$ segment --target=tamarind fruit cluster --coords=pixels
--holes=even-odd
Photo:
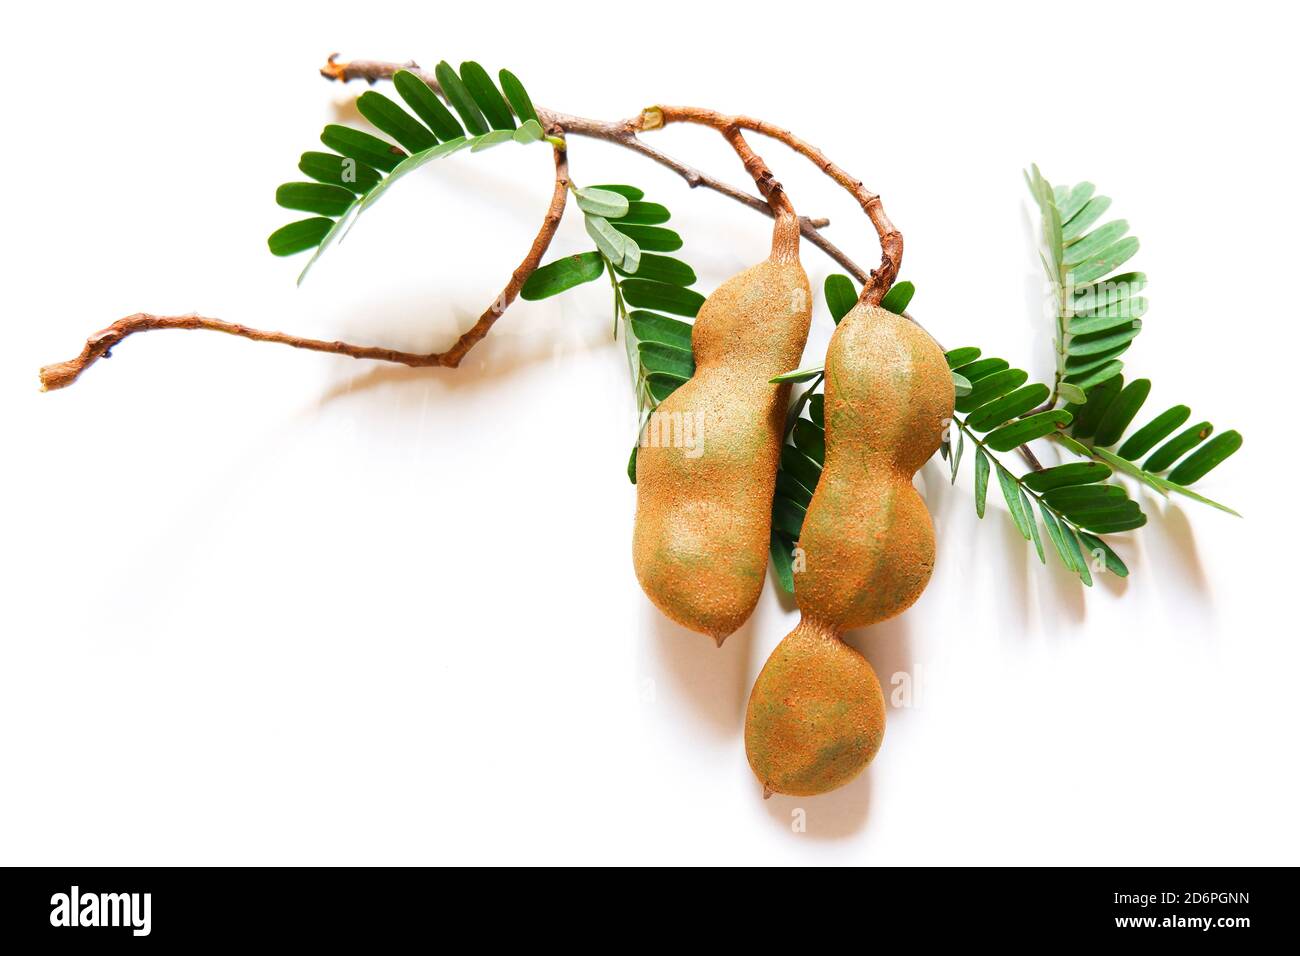
[[[825,461],[802,523],[794,589],[801,621],[769,656],[749,697],[745,724],[745,753],[766,794],[811,795],[832,791],[854,778],[873,758],[883,739],[886,712],[880,683],[867,660],[841,639],[844,632],[891,618],[915,603],[930,579],[936,550],[932,522],[912,479],[940,445],[956,404],[953,381],[942,349],[918,325],[876,304],[897,273],[902,241],[873,196],[831,163],[821,168],[856,195],[881,237],[884,273],[874,278],[832,335],[824,367]],[[756,605],[767,570],[772,501],[784,435],[790,385],[770,381],[797,367],[808,333],[812,309],[808,279],[798,260],[800,225],[780,187],[732,122],[720,127],[744,162],[777,219],[770,258],[725,282],[702,305],[692,332],[696,374],[658,407],[657,415],[699,424],[698,447],[672,442],[642,442],[637,456],[637,508],[633,550],[638,581],[655,605],[676,622],[721,641],[743,623]],[[677,119],[707,121],[687,109]],[[659,107],[655,122],[663,123],[669,114]]]
[[[908,319],[862,301],[847,314],[831,338],[825,364],[825,464],[805,516],[799,541],[805,569],[795,574],[795,593],[802,620],[771,654],[752,689],[746,714],[745,742],[748,759],[766,794],[814,795],[847,784],[868,764],[880,746],[885,724],[884,699],[878,679],[865,657],[840,639],[845,631],[878,623],[901,613],[916,601],[931,577],[935,551],[934,529],[924,502],[912,484],[913,476],[936,451],[954,410],[955,390],[943,352],[930,336]]]
[[[811,322],[811,290],[798,256],[799,224],[791,209],[777,214],[770,257],[724,282],[701,306],[691,334],[696,366],[694,376],[656,408],[650,428],[679,419],[694,424],[692,447],[676,441],[643,442],[637,454],[637,502],[633,546],[635,572],[645,593],[662,612],[681,625],[714,638],[719,645],[749,617],[760,595],[768,563],[771,509],[790,386],[768,381],[796,366],[801,357]]]

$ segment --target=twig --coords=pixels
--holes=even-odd
[[[1042,471],[1044,468],[1028,445],[1021,445],[1016,448],[1028,465],[1035,471]]]
[[[798,262],[800,229],[797,216],[785,190],[776,179],[763,159],[752,149],[739,129],[731,126],[721,132],[738,156],[764,198],[775,221],[770,258],[775,262]]]
[[[820,150],[786,130],[765,121],[743,116],[730,116],[711,110],[694,107],[655,106],[643,111],[637,128],[652,129],[678,121],[708,126],[728,135],[729,131],[740,129],[750,130],[770,137],[788,146],[811,161],[824,173],[855,197],[875,227],[882,246],[882,259],[880,267],[872,272],[864,285],[858,301],[874,305],[878,304],[896,279],[903,252],[903,238],[885,213],[879,195],[867,190],[862,182],[828,159]]]
[[[543,126],[557,126],[567,134],[609,142],[638,153],[678,174],[691,188],[702,187],[725,196],[765,215],[773,216],[770,206],[762,199],[708,175],[646,143],[637,136],[641,118],[606,122],[536,106],[538,117]],[[423,70],[413,60],[406,63],[365,60],[337,61],[338,54],[332,54],[319,72],[328,79],[344,82],[356,79],[372,84],[389,79],[399,70],[407,69],[440,93],[442,89],[433,73]],[[831,224],[828,218],[799,217],[800,234],[864,285],[871,281],[871,274],[855,262],[819,231]]]
[[[555,188],[546,215],[526,257],[514,271],[507,285],[480,317],[447,351],[423,354],[307,338],[276,331],[266,331],[199,315],[162,316],[140,313],[121,319],[90,337],[80,354],[74,359],[41,368],[40,377],[43,391],[69,386],[89,367],[101,358],[109,357],[112,349],[133,333],[161,329],[201,329],[226,333],[256,341],[273,342],[308,350],[397,363],[417,368],[437,366],[455,368],[474,345],[485,337],[490,328],[517,296],[525,281],[536,269],[554,237],[565,208],[569,184],[567,156],[563,150],[555,149]]]

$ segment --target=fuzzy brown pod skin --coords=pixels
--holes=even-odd
[[[884,703],[877,678],[863,656],[840,640],[841,633],[888,619],[911,607],[928,583],[935,559],[933,524],[911,478],[937,450],[953,412],[955,392],[944,355],[932,338],[912,322],[878,307],[859,304],[840,322],[827,351],[825,400],[826,462],[805,517],[799,542],[806,568],[795,575],[796,599],[802,613],[801,624],[777,647],[760,674],[750,698],[746,723],[746,748],[750,764],[767,791],[807,796],[829,791],[852,780],[876,754],[884,728]]]
[[[637,455],[637,507],[633,543],[634,566],[643,591],[664,614],[681,625],[714,638],[719,645],[747,619],[760,596],[768,561],[771,507],[790,386],[771,384],[769,380],[795,367],[802,354],[811,319],[811,289],[798,257],[798,221],[792,216],[778,218],[772,257],[724,282],[703,304],[693,327],[692,342],[696,365],[695,375],[659,405],[643,435]]]

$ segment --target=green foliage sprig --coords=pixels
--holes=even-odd
[[[1035,514],[1035,504],[1047,534],[1063,564],[1090,587],[1094,572],[1105,568],[1123,577],[1128,575],[1127,567],[1100,534],[1133,530],[1144,525],[1148,519],[1123,485],[1107,482],[1113,471],[1106,465],[1092,462],[1063,465],[1016,475],[996,457],[1030,441],[1056,435],[1073,421],[1069,410],[1033,411],[1050,391],[1043,383],[1026,384],[1029,374],[999,358],[982,358],[979,348],[967,347],[949,351],[946,356],[955,376],[970,382],[970,391],[958,398],[952,425],[957,429],[955,447],[951,433],[939,450],[950,462],[951,477],[955,483],[967,437],[975,446],[975,507],[978,517],[984,518],[990,474],[995,475],[1013,522],[1026,541],[1031,541],[1041,562],[1046,563],[1045,550]]]
[[[278,228],[267,240],[271,253],[283,256],[316,249],[298,279],[300,284],[322,254],[346,235],[358,216],[380,199],[397,180],[432,161],[468,149],[474,153],[505,143],[558,142],[545,135],[530,98],[521,82],[508,70],[499,71],[500,89],[477,62],[463,62],[459,74],[444,60],[434,71],[459,120],[425,82],[407,69],[393,75],[394,88],[411,112],[380,92],[368,91],[356,99],[359,112],[380,132],[393,139],[394,143],[368,132],[336,124],[326,125],[320,139],[332,152],[303,152],[298,168],[313,182],[288,182],[277,188],[276,202],[284,208],[316,214]]]
[[[698,282],[694,269],[682,259],[662,254],[679,250],[684,243],[679,233],[663,225],[671,219],[671,212],[662,204],[645,201],[644,191],[631,185],[604,185],[575,190],[588,233],[598,247],[594,250],[562,258],[541,266],[524,284],[520,297],[530,301],[549,297],[609,274],[613,296],[614,335],[622,328],[642,426],[658,405],[693,376],[695,367],[691,342],[692,324],[683,320],[696,317],[705,297],[689,287]],[[626,466],[630,481],[636,482],[636,445]]]
[[[1024,175],[1042,216],[1042,235],[1046,251],[1042,257],[1055,304],[1055,383],[1045,408],[1052,408],[1060,398],[1074,418],[1055,439],[1074,454],[1100,462],[1145,484],[1163,496],[1173,492],[1235,515],[1237,511],[1188,489],[1242,446],[1242,434],[1231,429],[1208,441],[1214,426],[1207,420],[1178,431],[1191,417],[1190,407],[1180,404],[1166,409],[1123,439],[1151,392],[1151,380],[1142,378],[1124,384],[1124,364],[1120,359],[1140,333],[1149,301],[1140,295],[1148,280],[1143,272],[1110,274],[1137,253],[1140,244],[1122,218],[1093,228],[1112,203],[1108,197],[1098,196],[1092,183],[1053,187],[1033,164]],[[1135,461],[1151,452],[1139,466]]]

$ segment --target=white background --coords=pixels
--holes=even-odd
[[[1293,12],[1260,6],[988,5],[618,4],[563,5],[295,4],[24,6],[7,13],[3,348],[4,468],[0,629],[0,862],[53,864],[565,862],[1194,864],[1297,863],[1293,473],[1295,181]],[[364,86],[327,84],[315,71],[335,48],[348,58],[476,60],[517,71],[542,105],[612,119],[662,101],[751,113],[795,129],[880,192],[907,241],[903,275],[919,286],[911,311],[948,346],[977,344],[1047,377],[1051,354],[1022,167],[1035,160],[1055,182],[1092,179],[1143,242],[1133,265],[1152,276],[1147,327],[1125,362],[1155,382],[1148,415],[1176,403],[1246,436],[1246,447],[1198,488],[1239,508],[1245,519],[1138,492],[1152,522],[1120,547],[1133,575],[1084,592],[1056,562],[1041,568],[998,502],[975,519],[968,462],[954,490],[936,459],[921,474],[941,549],[932,585],[903,618],[852,636],[889,685],[903,673],[920,692],[890,713],[884,750],[859,782],[825,797],[763,801],[742,753],[743,710],[754,675],[797,616],[770,581],[753,619],[721,649],[663,620],[640,594],[629,559],[634,490],[624,475],[633,403],[603,281],[545,303],[516,303],[460,370],[409,371],[190,331],[139,335],[65,392],[38,394],[36,368],[75,355],[87,334],[133,311],[200,312],[248,324],[409,349],[445,348],[492,299],[531,240],[551,187],[550,156],[539,146],[460,155],[404,182],[295,290],[301,260],[273,259],[263,238],[287,219],[272,193]],[[577,183],[633,181],[670,207],[705,291],[766,254],[769,227],[756,215],[613,146],[573,139],[570,158]],[[832,217],[828,235],[866,265],[879,251],[855,204],[787,150],[758,143],[802,213]],[[709,131],[677,128],[652,134],[654,144],[738,185],[744,172]],[[552,253],[590,247],[571,208]],[[819,362],[832,325],[820,301],[806,363]],[[815,289],[835,265],[808,245],[803,256]],[[791,832],[793,809],[807,811],[807,833]]]

